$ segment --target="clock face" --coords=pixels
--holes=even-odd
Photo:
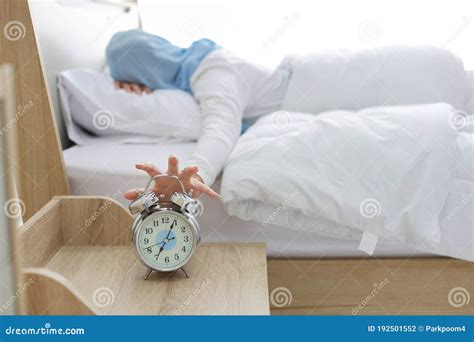
[[[183,266],[188,260],[192,253],[195,243],[196,236],[190,222],[181,214],[171,211],[159,211],[150,215],[142,222],[138,234],[136,244],[137,250],[146,265],[156,270],[165,271],[169,271],[177,269]]]

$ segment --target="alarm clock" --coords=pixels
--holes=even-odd
[[[199,200],[192,198],[191,193],[186,192],[180,179],[175,176],[161,174],[151,178],[145,188],[144,192],[128,206],[132,215],[137,215],[132,225],[131,238],[134,243],[136,254],[141,263],[149,269],[143,279],[147,280],[153,271],[162,272],[169,272],[181,269],[188,278],[190,276],[184,267],[190,260],[200,242],[200,229],[196,218],[203,213],[203,205]],[[172,178],[179,183],[181,191],[173,193],[168,199],[163,194],[157,195],[148,189],[152,181],[164,177]]]

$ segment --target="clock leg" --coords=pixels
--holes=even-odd
[[[190,277],[188,273],[184,268],[183,266],[182,268],[180,268],[184,273],[187,279],[188,278]]]
[[[153,271],[150,267],[147,271],[146,275],[144,276],[144,280],[148,280],[150,276]]]

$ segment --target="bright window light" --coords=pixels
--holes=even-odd
[[[467,69],[474,69],[474,14],[472,1],[383,1],[379,0],[345,1],[323,1],[219,0],[201,1],[163,0],[139,0],[143,28],[152,33],[163,36],[178,45],[187,46],[193,41],[202,37],[213,39],[219,44],[241,56],[263,64],[276,65],[285,54],[307,53],[334,48],[343,48],[356,49],[367,47],[386,45],[407,45],[426,44],[444,47],[453,51],[463,58]]]

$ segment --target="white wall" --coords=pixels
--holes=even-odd
[[[474,5],[472,1],[430,1],[426,0],[408,1],[367,0],[349,1],[312,1],[290,0],[285,1],[265,0],[213,0],[201,1],[167,0],[139,0],[140,12],[144,28],[148,31],[165,37],[178,45],[187,45],[194,40],[203,37],[211,38],[223,46],[236,52],[241,56],[269,65],[276,65],[286,53],[305,53],[330,48],[360,48],[381,45],[404,44],[427,44],[441,46],[451,49],[464,59],[467,68],[474,69]]]

